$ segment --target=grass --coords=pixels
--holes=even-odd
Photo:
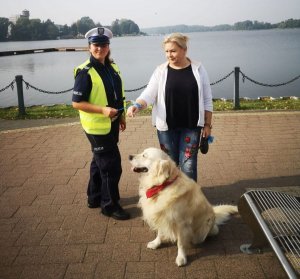
[[[261,100],[259,99],[254,100],[250,99],[251,100],[240,100],[240,106],[239,110],[243,110],[241,111],[248,110],[300,110],[300,99],[265,99]],[[224,101],[217,99],[219,100],[214,100],[214,111],[231,111],[235,110],[234,107],[233,102],[232,100]]]
[[[70,105],[58,105],[46,106],[42,105],[40,106],[34,106],[26,107],[25,112],[27,113],[24,115],[19,115],[19,111],[18,107],[16,107],[0,108],[0,119],[7,119],[11,120],[18,119],[40,119],[55,118],[78,117],[78,111],[77,111]]]
[[[57,118],[78,117],[78,112],[70,105],[57,105],[47,106],[41,105],[43,106],[31,106],[26,108],[26,115],[19,115],[19,111],[17,107],[0,108],[0,119],[8,119],[12,120],[19,119],[38,119]],[[300,110],[300,99],[288,99],[278,99],[270,100],[272,99],[254,100],[240,100],[240,107],[237,111],[244,111],[263,110],[267,111],[278,110]],[[214,111],[235,111],[233,102],[230,100],[223,101],[223,100],[218,99],[213,101],[214,107]],[[151,108],[141,111],[139,115],[151,115]]]

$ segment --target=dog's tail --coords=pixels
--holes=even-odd
[[[230,215],[233,214],[238,213],[238,209],[237,206],[229,205],[219,205],[217,206],[213,206],[213,209],[216,217],[215,222],[216,225],[221,225],[223,224],[230,219]]]

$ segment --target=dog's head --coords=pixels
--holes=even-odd
[[[147,182],[147,187],[152,187],[150,186],[160,184],[162,183],[170,178],[174,178],[178,173],[178,169],[176,165],[166,153],[160,149],[156,148],[147,148],[141,153],[133,155],[129,155],[129,159],[132,166],[132,170],[135,172],[141,172],[145,173],[144,177],[148,177],[146,178],[150,181]]]
[[[160,149],[151,147],[146,149],[141,153],[132,155],[129,155],[129,160],[132,166],[132,170],[136,172],[148,172],[151,168],[154,162],[161,159],[165,160],[169,158],[167,154]]]

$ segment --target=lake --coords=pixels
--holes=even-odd
[[[202,62],[208,72],[211,83],[218,81],[232,71],[238,65],[242,72],[253,80],[266,84],[280,84],[288,81],[300,74],[300,29],[290,29],[288,30],[235,31],[219,32],[209,32],[189,33],[190,42],[188,52],[188,57]],[[16,75],[22,75],[24,80],[34,86],[43,90],[56,92],[71,89],[74,81],[73,74],[74,67],[82,63],[89,57],[89,53],[84,51],[74,52],[52,52],[0,57],[0,90],[13,81]],[[163,36],[148,36],[146,37],[120,37],[111,39],[111,56],[119,66],[121,70],[126,90],[131,90],[139,88],[147,84],[155,67],[165,61],[164,52],[162,46]],[[240,97],[256,98],[260,96],[271,96],[276,98],[282,96],[300,96],[300,79],[286,85],[278,87],[268,87],[257,85],[246,79],[244,83],[240,78]],[[86,47],[88,42],[84,39],[78,40],[66,40],[0,43],[0,51],[58,47]],[[53,95],[47,94],[31,89],[27,90],[24,84],[24,92],[25,106],[44,104],[70,104],[72,92]],[[211,87],[215,98],[233,99],[233,87],[234,75]],[[0,93],[0,107],[17,106],[17,91],[10,88]],[[127,92],[127,100],[135,99],[142,91]]]

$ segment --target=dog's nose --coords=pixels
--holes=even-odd
[[[132,160],[133,159],[133,155],[129,155],[129,160]]]

